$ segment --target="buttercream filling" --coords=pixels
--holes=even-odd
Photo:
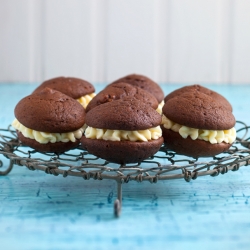
[[[77,130],[72,132],[62,133],[51,133],[38,131],[28,128],[23,125],[16,119],[15,119],[12,124],[13,127],[17,130],[21,132],[24,137],[28,138],[33,139],[42,144],[52,143],[61,142],[70,142],[68,141],[74,142],[82,137],[84,130],[84,126]]]
[[[159,114],[162,114],[162,109],[165,103],[164,104],[164,99],[162,102],[158,104],[158,106],[156,110]]]
[[[88,94],[77,99],[76,100],[85,108],[86,108],[89,102],[94,98],[96,94],[94,93],[90,93],[92,94]]]
[[[98,139],[114,141],[134,141],[132,142],[139,141],[148,141],[160,138],[162,135],[162,131],[159,125],[156,127],[151,128],[144,130],[133,131],[119,130],[101,129],[97,128],[89,127],[85,130],[85,137],[91,139]]]
[[[235,141],[236,137],[236,131],[234,127],[230,129],[226,130],[209,130],[192,128],[176,123],[167,118],[164,114],[162,117],[162,124],[166,129],[170,129],[175,132],[178,132],[182,137],[186,139],[189,135],[193,141],[194,140],[198,139],[210,142],[212,144],[220,143],[223,142],[232,144]]]

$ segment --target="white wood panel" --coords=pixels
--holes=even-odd
[[[91,81],[97,83],[101,83],[106,82],[107,76],[107,64],[106,60],[107,50],[106,48],[107,44],[107,20],[108,4],[108,0],[103,0],[101,1],[97,0],[91,0],[91,10],[92,8],[91,15],[91,57]]]
[[[218,65],[216,58],[216,0],[207,1],[193,0],[186,1],[184,0],[170,0],[171,4],[170,8],[172,13],[170,22],[171,24],[169,36],[170,49],[169,82],[185,82],[189,83],[198,82],[214,82],[215,78],[216,69]]]
[[[170,2],[171,1],[157,0],[154,3],[154,26],[153,30],[154,44],[153,50],[154,56],[154,79],[161,83],[165,82],[169,82],[170,78],[170,72],[169,72],[171,60],[170,59],[170,45],[169,41],[170,33],[170,27],[171,23],[170,22],[172,14]]]
[[[45,33],[43,57],[44,59],[44,79],[46,79],[57,76],[70,76],[81,77],[87,79],[91,79],[91,67],[92,69],[91,60],[92,56],[91,51],[91,11],[95,11],[91,7],[91,1],[78,1],[80,0],[66,1],[55,0],[51,1],[46,1],[44,27]]]
[[[44,27],[44,15],[45,5],[43,0],[39,0],[35,1],[30,0],[29,2],[28,11],[29,18],[28,27],[29,32],[28,36],[29,44],[28,42],[29,50],[28,62],[29,64],[29,76],[28,81],[33,82],[37,82],[42,81],[40,80],[44,78],[44,63],[43,59],[44,51],[44,46],[43,48],[45,38]],[[24,77],[23,81],[27,81]]]
[[[154,11],[153,13],[154,6],[154,2],[150,0],[129,0],[123,1],[109,0],[107,36],[107,49],[106,53],[107,73],[107,81],[109,82],[114,80],[119,77],[132,73],[145,74],[154,79]]]
[[[32,70],[36,67],[33,65],[34,61],[32,60],[34,49],[33,51],[32,42],[33,38],[36,34],[32,32],[33,30],[33,24],[35,25],[37,19],[35,17],[31,23],[33,8],[33,4],[31,0],[16,1],[14,0],[9,0],[7,1],[1,1],[0,10],[0,81],[27,81],[31,80],[32,74]]]
[[[233,44],[231,54],[232,54],[231,58],[232,64],[231,70],[232,70],[231,78],[231,82],[238,83],[250,82],[250,1],[246,0],[236,1],[233,1],[233,7],[234,13],[233,11],[232,36],[232,42]]]
[[[231,53],[233,45],[233,34],[232,30],[233,20],[233,4],[232,0],[221,0],[217,2],[217,9],[216,36],[216,40],[217,48],[215,52],[216,54],[216,60],[217,65],[216,70],[216,76],[215,81],[221,83],[223,82],[228,83],[231,81],[232,69],[232,53]]]

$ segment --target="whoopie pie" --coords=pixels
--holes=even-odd
[[[17,131],[18,138],[23,144],[42,152],[52,152],[61,153],[70,149],[77,147],[79,144],[84,131],[83,127],[85,123],[85,111],[81,104],[74,99],[58,91],[48,88],[46,88],[38,92],[30,95],[20,100],[16,106],[14,111],[16,119],[13,121],[12,125]]]
[[[178,153],[196,158],[199,157],[204,157],[213,156],[228,150],[236,138],[236,132],[234,127],[235,123],[235,119],[232,113],[221,101],[217,101],[208,95],[196,90],[192,90],[167,100],[163,108],[162,124],[161,126],[165,145],[170,149]]]
[[[45,81],[36,88],[32,93],[36,93],[47,87],[61,92],[75,99],[85,108],[95,95],[95,90],[94,86],[90,83],[84,80],[79,78],[69,77],[57,77]]]
[[[124,77],[118,79],[111,83],[111,84],[119,82],[123,82],[136,86],[145,90],[154,95],[158,102],[159,108],[160,109],[162,109],[162,107],[164,104],[164,93],[160,86],[155,82],[151,79],[143,75],[135,74],[131,74]]]
[[[161,115],[154,109],[148,105],[136,99],[129,97],[102,104],[90,110],[86,115],[86,120],[87,128],[84,135],[81,140],[82,147],[92,154],[111,162],[122,164],[140,162],[156,153],[160,148],[163,143],[162,132],[160,127],[161,121]]]

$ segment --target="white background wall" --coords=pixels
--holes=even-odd
[[[119,77],[132,73],[144,74],[159,82],[196,83],[250,83],[250,0],[245,0],[0,0],[0,82],[38,82],[60,75],[80,77],[95,83],[112,81]]]

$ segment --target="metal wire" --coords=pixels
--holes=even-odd
[[[250,127],[243,122],[239,121],[237,123],[238,128],[237,133],[238,136],[236,141],[227,152],[214,157],[197,159],[192,158],[179,155],[174,152],[169,150],[164,146],[153,156],[149,159],[137,164],[119,165],[102,160],[79,148],[67,152],[63,154],[45,153],[40,153],[28,147],[23,146],[17,138],[16,132],[10,126],[6,129],[0,129],[0,153],[10,161],[9,165],[6,170],[0,171],[0,175],[5,175],[9,173],[14,165],[24,166],[31,170],[41,170],[48,174],[57,175],[81,177],[86,180],[93,179],[97,180],[108,179],[115,180],[119,183],[127,183],[130,181],[138,181],[136,182],[148,181],[151,183],[155,183],[161,180],[183,179],[188,182],[195,179],[200,176],[210,175],[214,177],[226,173],[230,170],[235,171],[242,167],[250,164],[250,137],[249,133]],[[0,167],[3,166],[3,161],[0,160]]]

